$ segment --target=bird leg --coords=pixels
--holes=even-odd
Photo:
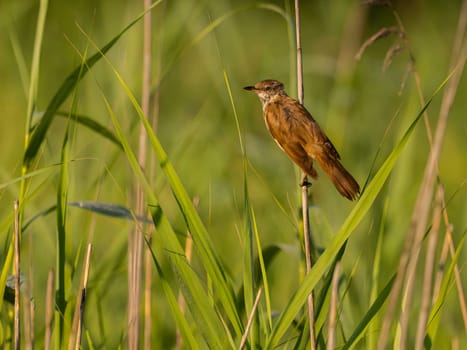
[[[300,185],[302,187],[307,187],[307,188],[311,187],[312,183],[308,181],[307,175],[303,173],[302,176],[301,182]]]

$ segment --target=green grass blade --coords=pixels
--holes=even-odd
[[[136,216],[130,209],[124,206],[117,204],[103,202],[93,201],[74,201],[72,202],[68,202],[68,206],[74,207],[90,211],[97,214],[121,219],[132,220],[137,220],[144,223],[153,223],[145,217],[140,216]],[[57,205],[53,205],[35,214],[24,223],[22,227],[22,232],[25,232],[30,225],[36,220],[41,217],[47,216],[49,214],[53,212],[57,209]]]
[[[100,135],[107,139],[116,145],[120,148],[122,148],[120,142],[113,132],[98,122],[91,118],[87,116],[79,114],[74,113],[64,112],[58,111],[56,114],[57,116],[69,118],[70,120],[75,121]]]
[[[243,167],[243,179],[244,211],[245,219],[244,228],[242,233],[243,249],[243,296],[247,317],[249,317],[248,313],[252,310],[258,285],[255,283],[254,272],[254,248],[253,231],[257,231],[253,209],[251,205],[248,183],[247,162],[246,149],[244,145],[240,128],[239,120],[234,101],[228,76],[224,69],[224,80],[229,97],[236,124],[237,133],[242,155]],[[257,323],[258,317],[256,316],[251,326],[248,337],[249,337],[250,347],[254,344],[259,344]]]
[[[67,204],[71,206],[87,210],[95,213],[101,215],[123,219],[132,220],[136,220],[140,222],[149,223],[153,222],[142,216],[137,216],[128,208],[124,206],[117,204],[95,201],[74,201]]]
[[[187,304],[190,308],[197,325],[203,333],[210,347],[219,349],[224,347],[224,331],[221,327],[218,316],[216,315],[214,306],[211,303],[211,298],[206,294],[204,286],[200,282],[199,278],[192,269],[184,254],[183,249],[180,244],[177,236],[171,227],[160,206],[152,206],[151,210],[157,233],[162,239],[164,243],[164,248],[168,253],[169,259],[173,264],[182,284],[182,288]]]
[[[30,218],[23,223],[22,230],[23,234],[24,234],[29,226],[39,218],[47,216],[47,215],[56,211],[57,207],[58,206],[54,205],[40,211],[35,214]]]
[[[455,255],[452,260],[446,273],[444,276],[438,297],[434,303],[431,311],[429,317],[426,329],[426,333],[424,342],[425,344],[425,349],[432,349],[434,340],[436,336],[440,320],[441,319],[442,307],[445,301],[449,287],[451,279],[453,273],[461,252],[464,247],[465,236],[465,232],[458,244]]]
[[[163,271],[158,261],[150,244],[146,238],[145,240],[147,247],[150,251],[154,264],[158,272],[163,289],[175,320],[186,344],[188,345],[190,349],[195,349],[195,350],[200,348],[191,330],[185,317],[180,310],[178,302],[176,297],[172,291]]]
[[[176,172],[159,140],[155,134],[149,122],[143,113],[135,97],[121,76],[108,60],[106,59],[125,91],[137,114],[144,126],[149,137],[150,144],[168,181],[174,195],[187,224],[203,265],[212,281],[215,288],[215,292],[221,303],[234,329],[237,336],[241,336],[243,327],[239,316],[237,312],[232,283],[226,275],[214,248],[208,233],[183,184],[180,178]],[[123,145],[128,157],[130,149]],[[114,125],[119,122],[113,117]],[[107,108],[110,109],[110,104],[106,101]],[[140,179],[144,178],[144,174],[140,174]],[[120,137],[124,135],[119,131]],[[150,188],[145,190],[150,192]]]
[[[33,171],[26,174],[13,179],[1,184],[0,185],[0,190],[1,190],[16,183],[33,177],[56,169],[53,169],[60,166],[60,164],[54,164]]]
[[[253,241],[252,215],[253,215],[249,197],[248,185],[247,178],[245,161],[243,162],[244,174],[244,179],[243,183],[244,191],[244,205],[245,221],[242,235],[243,245],[243,276],[244,296],[244,300],[247,317],[253,306],[255,295],[255,285],[253,275],[254,246]],[[256,342],[256,322],[253,322],[249,332],[250,346]]]
[[[384,239],[384,233],[385,225],[387,221],[388,201],[386,198],[384,205],[378,234],[377,243],[374,256],[372,272],[372,277],[370,298],[370,302],[373,303],[377,299],[378,295],[379,285],[378,280],[381,273],[381,262],[383,250]],[[381,326],[379,318],[374,318],[370,324],[368,332],[367,349],[370,350],[375,349],[377,344],[377,339],[376,337],[377,331]]]
[[[262,283],[265,287],[268,283],[266,283],[264,277],[269,267],[273,262],[280,252],[281,253],[284,249],[279,245],[272,245],[266,247],[259,252],[254,264],[254,275],[255,283],[258,285]],[[267,305],[268,318],[272,318],[272,313],[271,309],[269,295],[265,296]],[[244,287],[242,283],[239,289],[237,300],[243,300],[243,291]],[[238,314],[245,314],[244,304],[239,302],[238,309]],[[270,328],[272,328],[272,319],[270,319]],[[260,249],[261,245],[258,245],[258,249]]]
[[[438,88],[410,125],[401,139],[387,158],[365,190],[354,208],[347,218],[344,223],[331,242],[329,246],[319,258],[308,275],[305,278],[276,324],[267,343],[266,348],[271,349],[277,346],[293,320],[305,303],[309,294],[320,280],[331,264],[339,250],[345,243],[353,231],[367,213],[383,186],[395,164],[413,132],[418,122],[434,97],[446,83],[450,75]]]
[[[79,82],[86,74],[92,66],[98,62],[103,57],[102,55],[109,51],[122,36],[134,25],[140,20],[141,20],[146,12],[151,10],[161,2],[161,0],[156,2],[146,11],[141,14],[128,25],[118,34],[113,38],[96,53],[73,70],[63,82],[54,95],[48,105],[43,116],[34,131],[25,151],[24,158],[24,163],[27,167],[35,157],[43,141],[56,113],[60,107],[74,89]]]
[[[349,338],[344,345],[343,350],[349,349],[353,347],[355,342],[356,342],[364,336],[365,331],[370,324],[375,315],[376,315],[383,305],[388,297],[395,279],[395,274],[389,281],[372,304]]]
[[[11,45],[16,65],[17,65],[20,78],[24,92],[25,96],[29,95],[28,94],[28,90],[29,80],[28,74],[29,74],[25,56],[23,51],[21,47],[20,41],[18,37],[16,32],[9,27],[8,28],[8,32]],[[26,125],[26,130],[28,130],[28,125]],[[32,65],[34,67],[34,60]],[[28,110],[29,112],[29,107]]]
[[[255,217],[254,212],[252,212],[253,226],[258,254],[257,262],[257,266],[255,266],[255,273],[258,269],[261,272],[256,274],[259,276],[254,279],[261,281],[264,288],[264,298],[266,302],[266,311],[268,322],[268,327],[264,327],[262,328],[272,329],[272,312],[270,296],[270,292],[268,280],[266,271],[268,264],[272,259],[275,255],[275,253],[271,256],[267,256],[267,259],[264,258],[264,252],[262,248],[261,243],[260,236],[258,231]],[[274,252],[278,252],[278,250],[273,249],[276,247],[272,247]]]
[[[31,75],[29,83],[28,96],[27,116],[26,121],[26,131],[25,135],[29,135],[32,118],[34,107],[36,104],[37,92],[39,77],[40,56],[41,54],[43,36],[45,24],[46,16],[48,8],[48,0],[41,0],[40,3],[39,10],[38,19],[36,27],[33,54],[32,64],[31,69]],[[26,140],[27,143],[27,137]]]
[[[59,179],[59,183],[57,191],[57,210],[56,214],[57,222],[57,250],[56,254],[57,258],[57,266],[56,264],[57,275],[56,279],[57,285],[56,294],[57,316],[55,321],[58,329],[58,341],[61,346],[63,340],[64,324],[65,320],[63,318],[67,303],[65,297],[65,267],[67,263],[66,260],[66,233],[67,211],[68,181],[68,137],[69,131],[67,127],[62,145],[61,160],[61,165]]]
[[[143,122],[149,135],[149,139],[153,149],[166,176],[177,201],[185,218],[194,242],[199,252],[199,256],[203,260],[203,264],[214,284],[218,296],[238,336],[242,333],[242,328],[238,313],[236,312],[233,288],[231,283],[226,276],[214,249],[208,233],[198,214],[179,177],[169,160],[166,153],[148,122],[140,112],[139,105],[138,107],[140,118]]]
[[[11,239],[9,245],[8,243],[8,247],[5,259],[2,266],[0,277],[0,310],[3,310],[4,292],[5,294],[6,283],[9,273],[10,273],[13,259],[13,239]]]
[[[181,245],[177,236],[163,212],[154,193],[149,183],[145,177],[133,151],[132,151],[120,125],[107,99],[103,96],[104,101],[117,133],[119,137],[128,160],[132,169],[138,180],[139,180],[151,206],[153,220],[157,233],[162,241],[169,258],[185,287],[182,289],[185,295],[187,304],[192,307],[192,315],[197,318],[197,323],[206,338],[209,345],[213,348],[223,348],[223,343],[225,330],[222,326],[216,313],[214,307],[210,302],[210,298],[206,293],[203,286],[200,282],[199,278],[186,259],[184,250]]]
[[[346,242],[341,248],[337,254],[328,272],[325,277],[321,288],[320,289],[319,295],[316,301],[315,314],[315,328],[318,333],[322,332],[322,329],[328,317],[328,312],[330,304],[331,290],[333,275],[333,273],[338,262],[341,261],[342,257],[344,254],[346,246]]]

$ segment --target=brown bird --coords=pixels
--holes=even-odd
[[[267,128],[279,147],[311,178],[316,179],[318,175],[312,164],[315,159],[331,180],[336,188],[342,195],[350,200],[356,199],[361,189],[356,181],[340,162],[340,157],[334,146],[318,124],[304,106],[286,94],[283,83],[276,80],[263,80],[252,86],[248,86],[244,88],[257,94],[262,104],[263,114]]]

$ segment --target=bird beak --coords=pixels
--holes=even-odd
[[[256,90],[254,86],[246,86],[248,87],[244,87],[243,89],[251,91],[252,90]]]

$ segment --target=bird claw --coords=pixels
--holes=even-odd
[[[307,188],[311,187],[312,183],[311,185],[311,182],[308,181],[306,177],[304,178],[303,178],[301,183],[300,186],[303,187],[307,187]]]

